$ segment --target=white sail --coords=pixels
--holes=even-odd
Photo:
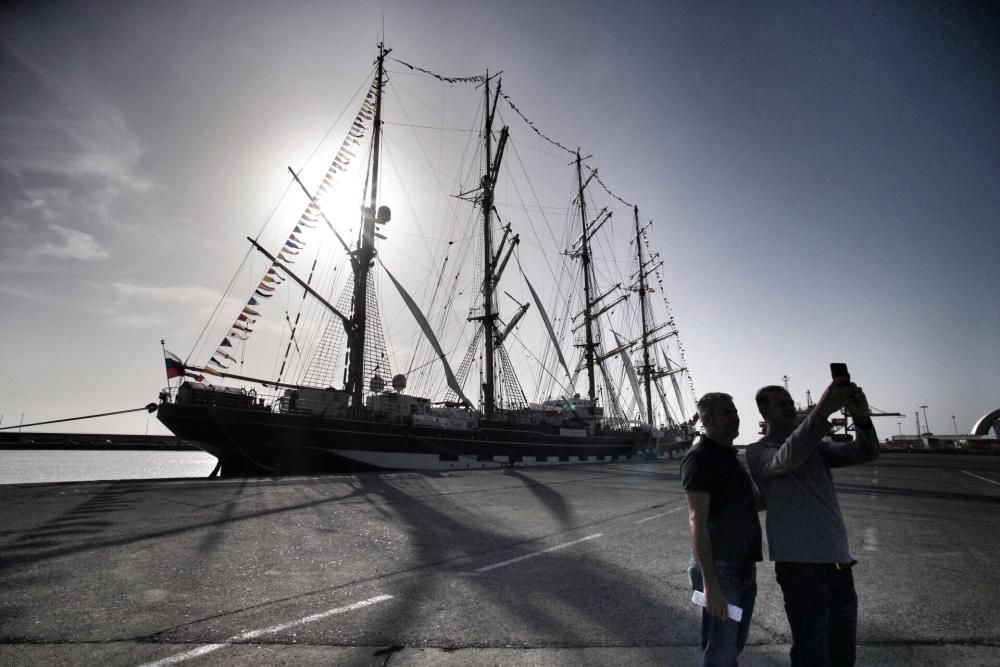
[[[669,405],[668,400],[661,383],[661,379],[657,378],[653,383],[656,389],[665,413],[666,423],[671,425],[674,421]]]
[[[640,417],[643,422],[652,423],[652,420],[647,418],[645,406],[643,400],[637,375],[633,364],[629,356],[627,348],[618,334],[613,331],[619,351],[620,356],[632,389],[639,411]]]
[[[437,354],[443,366],[448,386],[452,389],[465,405],[473,407],[472,402],[464,395],[437,339],[425,317],[415,302],[387,268],[382,264],[383,269],[394,285],[421,328],[424,334]]]
[[[572,375],[563,356],[559,342],[552,327],[550,320],[534,288],[522,271],[526,283],[533,299],[541,315],[543,322],[556,351],[559,361],[563,368],[570,383],[572,384]]]
[[[679,418],[682,422],[685,418],[685,409],[683,403],[683,398],[681,389],[677,377],[677,373],[675,373],[671,362],[665,351],[662,352],[666,370],[670,373],[671,380],[677,401],[677,405],[679,413]]]

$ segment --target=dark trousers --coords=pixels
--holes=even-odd
[[[820,564],[777,562],[775,566],[776,579],[782,589],[786,613],[792,633],[791,666],[796,667],[845,667],[855,665],[857,613],[857,598],[850,566],[839,569],[831,564]]]
[[[716,574],[727,602],[743,609],[742,618],[740,622],[714,617],[703,609],[701,627],[701,667],[732,667],[736,665],[738,656],[746,644],[757,592],[756,579],[756,563],[752,561],[731,562],[725,561],[714,561]],[[704,592],[703,578],[699,565],[692,561],[688,570],[693,589]]]

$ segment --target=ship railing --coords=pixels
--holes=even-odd
[[[255,387],[235,387],[211,385],[189,382],[185,382],[178,386],[164,388],[159,395],[161,402],[194,405],[204,405],[271,412],[279,409],[281,394],[277,392]]]

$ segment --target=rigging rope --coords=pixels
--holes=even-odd
[[[575,152],[544,134],[535,125],[512,101],[508,95],[500,93],[514,112],[541,138],[571,155],[576,156]],[[443,82],[451,84],[469,82],[481,82],[486,81],[486,77],[482,76],[466,77],[447,77],[393,58],[394,61],[410,69],[433,77]],[[609,195],[626,206],[632,205],[610,190],[605,183],[601,180],[596,171],[587,167],[591,172],[591,178],[594,178]],[[435,283],[433,292],[435,301],[442,285],[441,275]],[[417,349],[415,348],[410,363],[411,368],[416,357]],[[445,273],[443,265],[440,274]],[[441,317],[445,317],[446,313],[441,313]]]
[[[408,63],[395,58],[390,59],[412,70],[426,74],[448,84],[461,83],[480,83],[486,81],[486,76],[480,75],[457,77],[448,77]],[[501,95],[513,111],[518,114],[525,123],[539,136],[551,144],[575,156],[576,152],[570,149],[541,132],[511,100],[507,94],[501,93]],[[626,201],[609,189],[597,175],[596,170],[591,169],[594,177],[608,194],[627,206],[633,205]]]
[[[565,151],[575,158],[576,152],[549,137],[540,131],[531,120],[529,120],[519,108],[513,103],[508,95],[501,93],[501,95],[515,113],[540,137],[551,144]],[[592,175],[609,195],[625,205],[630,207],[634,205],[629,203],[609,189],[598,176],[596,170],[589,167],[586,168],[591,171]]]

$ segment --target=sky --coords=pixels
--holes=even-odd
[[[260,228],[288,186],[287,165],[302,165],[369,73],[380,35],[400,59],[451,76],[503,71],[505,88],[541,131],[592,156],[604,181],[655,221],[654,242],[664,258],[664,277],[696,390],[732,393],[744,422],[738,442],[754,441],[759,418],[752,399],[757,387],[786,381],[796,401],[817,397],[828,381],[830,361],[845,361],[877,410],[905,414],[876,420],[881,436],[916,431],[914,413],[924,404],[932,432],[964,432],[1000,403],[1000,26],[990,3],[932,2],[505,2],[385,2],[7,2],[0,16],[0,426],[136,408],[154,401],[165,382],[160,343],[186,357],[246,250],[245,236]],[[138,413],[42,428],[80,432],[164,433],[154,418]]]

